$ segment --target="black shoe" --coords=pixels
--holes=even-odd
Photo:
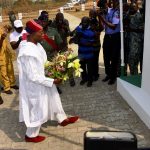
[[[16,85],[10,87],[13,89],[18,90],[20,88]]]
[[[5,94],[12,95],[14,93],[10,90],[6,91],[4,91]]]
[[[111,79],[107,76],[101,81],[106,82]]]
[[[99,77],[95,77],[94,75],[93,80],[94,81],[98,81]]]
[[[73,79],[71,80],[70,81],[70,86],[73,87],[76,85],[76,84],[74,79]]]
[[[85,80],[81,80],[80,85],[84,85],[87,81]]]
[[[88,80],[87,87],[92,87],[92,83],[93,82],[89,81]]]
[[[117,79],[110,79],[108,83],[108,85],[112,85],[115,84],[116,80]]]
[[[0,105],[3,104],[3,100],[1,96],[0,97]]]
[[[62,90],[58,87],[57,86],[57,90],[59,94],[62,94]]]

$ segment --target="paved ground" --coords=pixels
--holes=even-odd
[[[2,95],[6,103],[0,106],[0,149],[5,150],[15,149],[30,150],[83,150],[83,135],[85,131],[93,129],[98,130],[118,130],[131,131],[136,133],[139,142],[138,143],[139,146],[150,146],[150,131],[143,123],[138,117],[135,113],[127,104],[119,94],[116,90],[116,85],[110,86],[101,82],[101,80],[104,76],[104,70],[101,64],[100,69],[101,76],[99,81],[94,83],[93,88],[88,88],[85,86],[79,86],[80,79],[76,79],[76,86],[73,88],[70,87],[68,83],[62,86],[63,93],[61,96],[63,105],[65,112],[69,115],[78,115],[82,118],[75,124],[63,128],[59,126],[54,122],[49,122],[43,125],[40,133],[48,138],[43,142],[38,144],[24,143],[24,136],[26,128],[23,123],[18,123],[18,92],[14,91],[14,95],[10,96],[3,94]],[[71,21],[71,25],[77,23],[78,24],[80,20],[71,16],[67,15],[65,16]],[[15,64],[16,75],[17,77],[18,73]]]

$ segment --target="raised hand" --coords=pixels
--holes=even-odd
[[[3,40],[7,37],[7,33],[3,33],[1,36],[1,40]]]

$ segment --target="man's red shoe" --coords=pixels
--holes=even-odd
[[[31,138],[27,136],[25,136],[25,141],[28,142],[38,143],[44,141],[45,139],[45,137],[43,136],[39,136],[32,138]]]
[[[58,125],[63,126],[68,126],[66,125],[74,123],[80,118],[77,116],[73,116],[75,117],[71,117],[66,119],[61,123]]]
[[[73,116],[75,117],[69,117],[68,119],[70,123],[74,123],[80,118],[77,116]]]

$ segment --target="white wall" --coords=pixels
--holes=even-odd
[[[150,96],[150,8],[149,10],[150,6],[150,0],[146,0],[146,12],[145,27],[145,36],[144,51],[143,66],[142,84],[142,89],[148,93],[149,93]]]

